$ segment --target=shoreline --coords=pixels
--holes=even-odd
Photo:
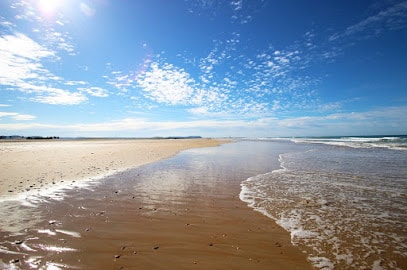
[[[173,164],[182,164],[194,155],[186,154],[177,155],[174,159],[160,160],[173,156],[182,150],[199,147],[216,146],[228,141],[205,140],[199,141],[169,141],[175,148],[165,154],[157,154],[166,145],[154,140],[146,144],[151,152],[156,154],[157,162],[150,161],[150,165],[140,167],[134,166],[129,170],[118,172],[106,177],[91,189],[73,189],[64,191],[66,197],[62,200],[51,200],[29,207],[13,202],[5,202],[9,212],[21,216],[11,224],[21,224],[24,228],[18,233],[0,229],[0,238],[3,243],[0,260],[0,266],[6,267],[14,265],[24,269],[29,265],[40,267],[50,267],[100,269],[166,269],[170,268],[185,269],[278,269],[313,269],[305,254],[291,243],[290,234],[272,220],[248,207],[246,203],[239,199],[240,185],[240,177],[233,177],[233,161],[228,161],[232,164],[225,176],[232,173],[228,178],[218,176],[216,163],[209,162],[209,170],[195,169],[191,162],[185,171],[180,170]],[[128,149],[129,145],[110,141],[101,141],[105,148],[101,149],[99,143],[68,152],[78,158],[83,151],[88,155],[90,149],[97,156],[109,149]],[[29,211],[39,211],[38,221],[28,225],[24,220],[35,218]],[[45,150],[44,154],[65,152],[70,147],[61,147],[54,152]],[[84,145],[76,144],[73,148]],[[198,149],[195,156],[200,156]],[[35,147],[36,153],[41,152]]]
[[[7,198],[22,194],[36,192],[59,185],[65,186],[71,183],[79,182],[84,179],[102,178],[111,174],[171,157],[184,150],[194,148],[218,146],[231,141],[211,139],[102,139],[90,139],[66,140],[48,140],[0,141],[0,166],[2,170],[0,177],[0,198]]]

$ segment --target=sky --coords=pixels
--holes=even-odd
[[[380,0],[374,1],[332,0],[183,0],[0,0],[0,135],[83,137],[145,137],[162,136],[245,137],[350,136],[407,134],[407,1]]]

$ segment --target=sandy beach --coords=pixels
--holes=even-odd
[[[133,140],[129,139],[117,140],[89,139],[87,140],[57,140],[19,141],[15,142],[5,141],[0,142],[0,196],[10,195],[51,186],[62,182],[75,181],[92,177],[98,177],[167,158],[183,150],[198,147],[207,147],[219,145],[222,141],[206,139],[158,140],[137,139]]]
[[[215,182],[203,182],[194,176],[186,177],[187,183],[172,169],[165,169],[157,175],[154,168],[146,171],[123,172],[109,176],[97,189],[89,191],[74,190],[64,201],[47,202],[41,213],[41,221],[19,233],[11,233],[0,229],[1,244],[0,267],[15,266],[21,269],[53,267],[57,269],[270,269],[313,269],[304,254],[296,247],[291,244],[289,234],[267,217],[254,211],[239,199],[240,181],[227,181],[219,176]],[[225,141],[203,140],[108,140],[5,143],[1,145],[1,165],[5,173],[1,174],[2,194],[18,193],[27,189],[42,188],[56,181],[66,181],[104,174],[153,162],[174,155],[184,149],[219,145]],[[135,182],[129,186],[136,177],[142,182]]]

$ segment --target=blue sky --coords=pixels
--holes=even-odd
[[[151,0],[147,1],[127,0],[25,0],[17,1],[1,0],[0,5],[0,135],[110,136],[131,137],[202,135],[206,137],[239,136],[254,137],[407,134],[407,2],[387,0],[369,1],[330,1],[320,0],[298,1],[234,0],[226,1],[204,0]]]

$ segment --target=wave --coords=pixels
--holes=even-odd
[[[305,151],[284,153],[279,155],[280,168],[266,173],[253,176],[241,182],[241,191],[238,197],[251,208],[272,219],[291,234],[291,242],[305,252],[310,262],[318,269],[327,269],[348,268],[394,269],[398,262],[405,260],[404,255],[407,249],[406,241],[407,237],[403,229],[407,206],[406,195],[405,170],[400,171],[406,159],[403,152],[379,150],[382,154],[378,155],[378,151],[361,151],[357,149],[340,149],[328,147],[317,148]],[[341,139],[355,142],[365,142],[368,138],[354,137]],[[397,140],[387,136],[385,140]],[[387,251],[391,256],[384,254],[383,250]],[[380,141],[383,137],[372,140]]]
[[[342,146],[356,148],[384,148],[396,150],[407,150],[407,136],[383,136],[361,137],[358,136],[354,137],[327,137],[291,138],[290,140],[295,143],[308,143],[325,144],[337,146]]]

